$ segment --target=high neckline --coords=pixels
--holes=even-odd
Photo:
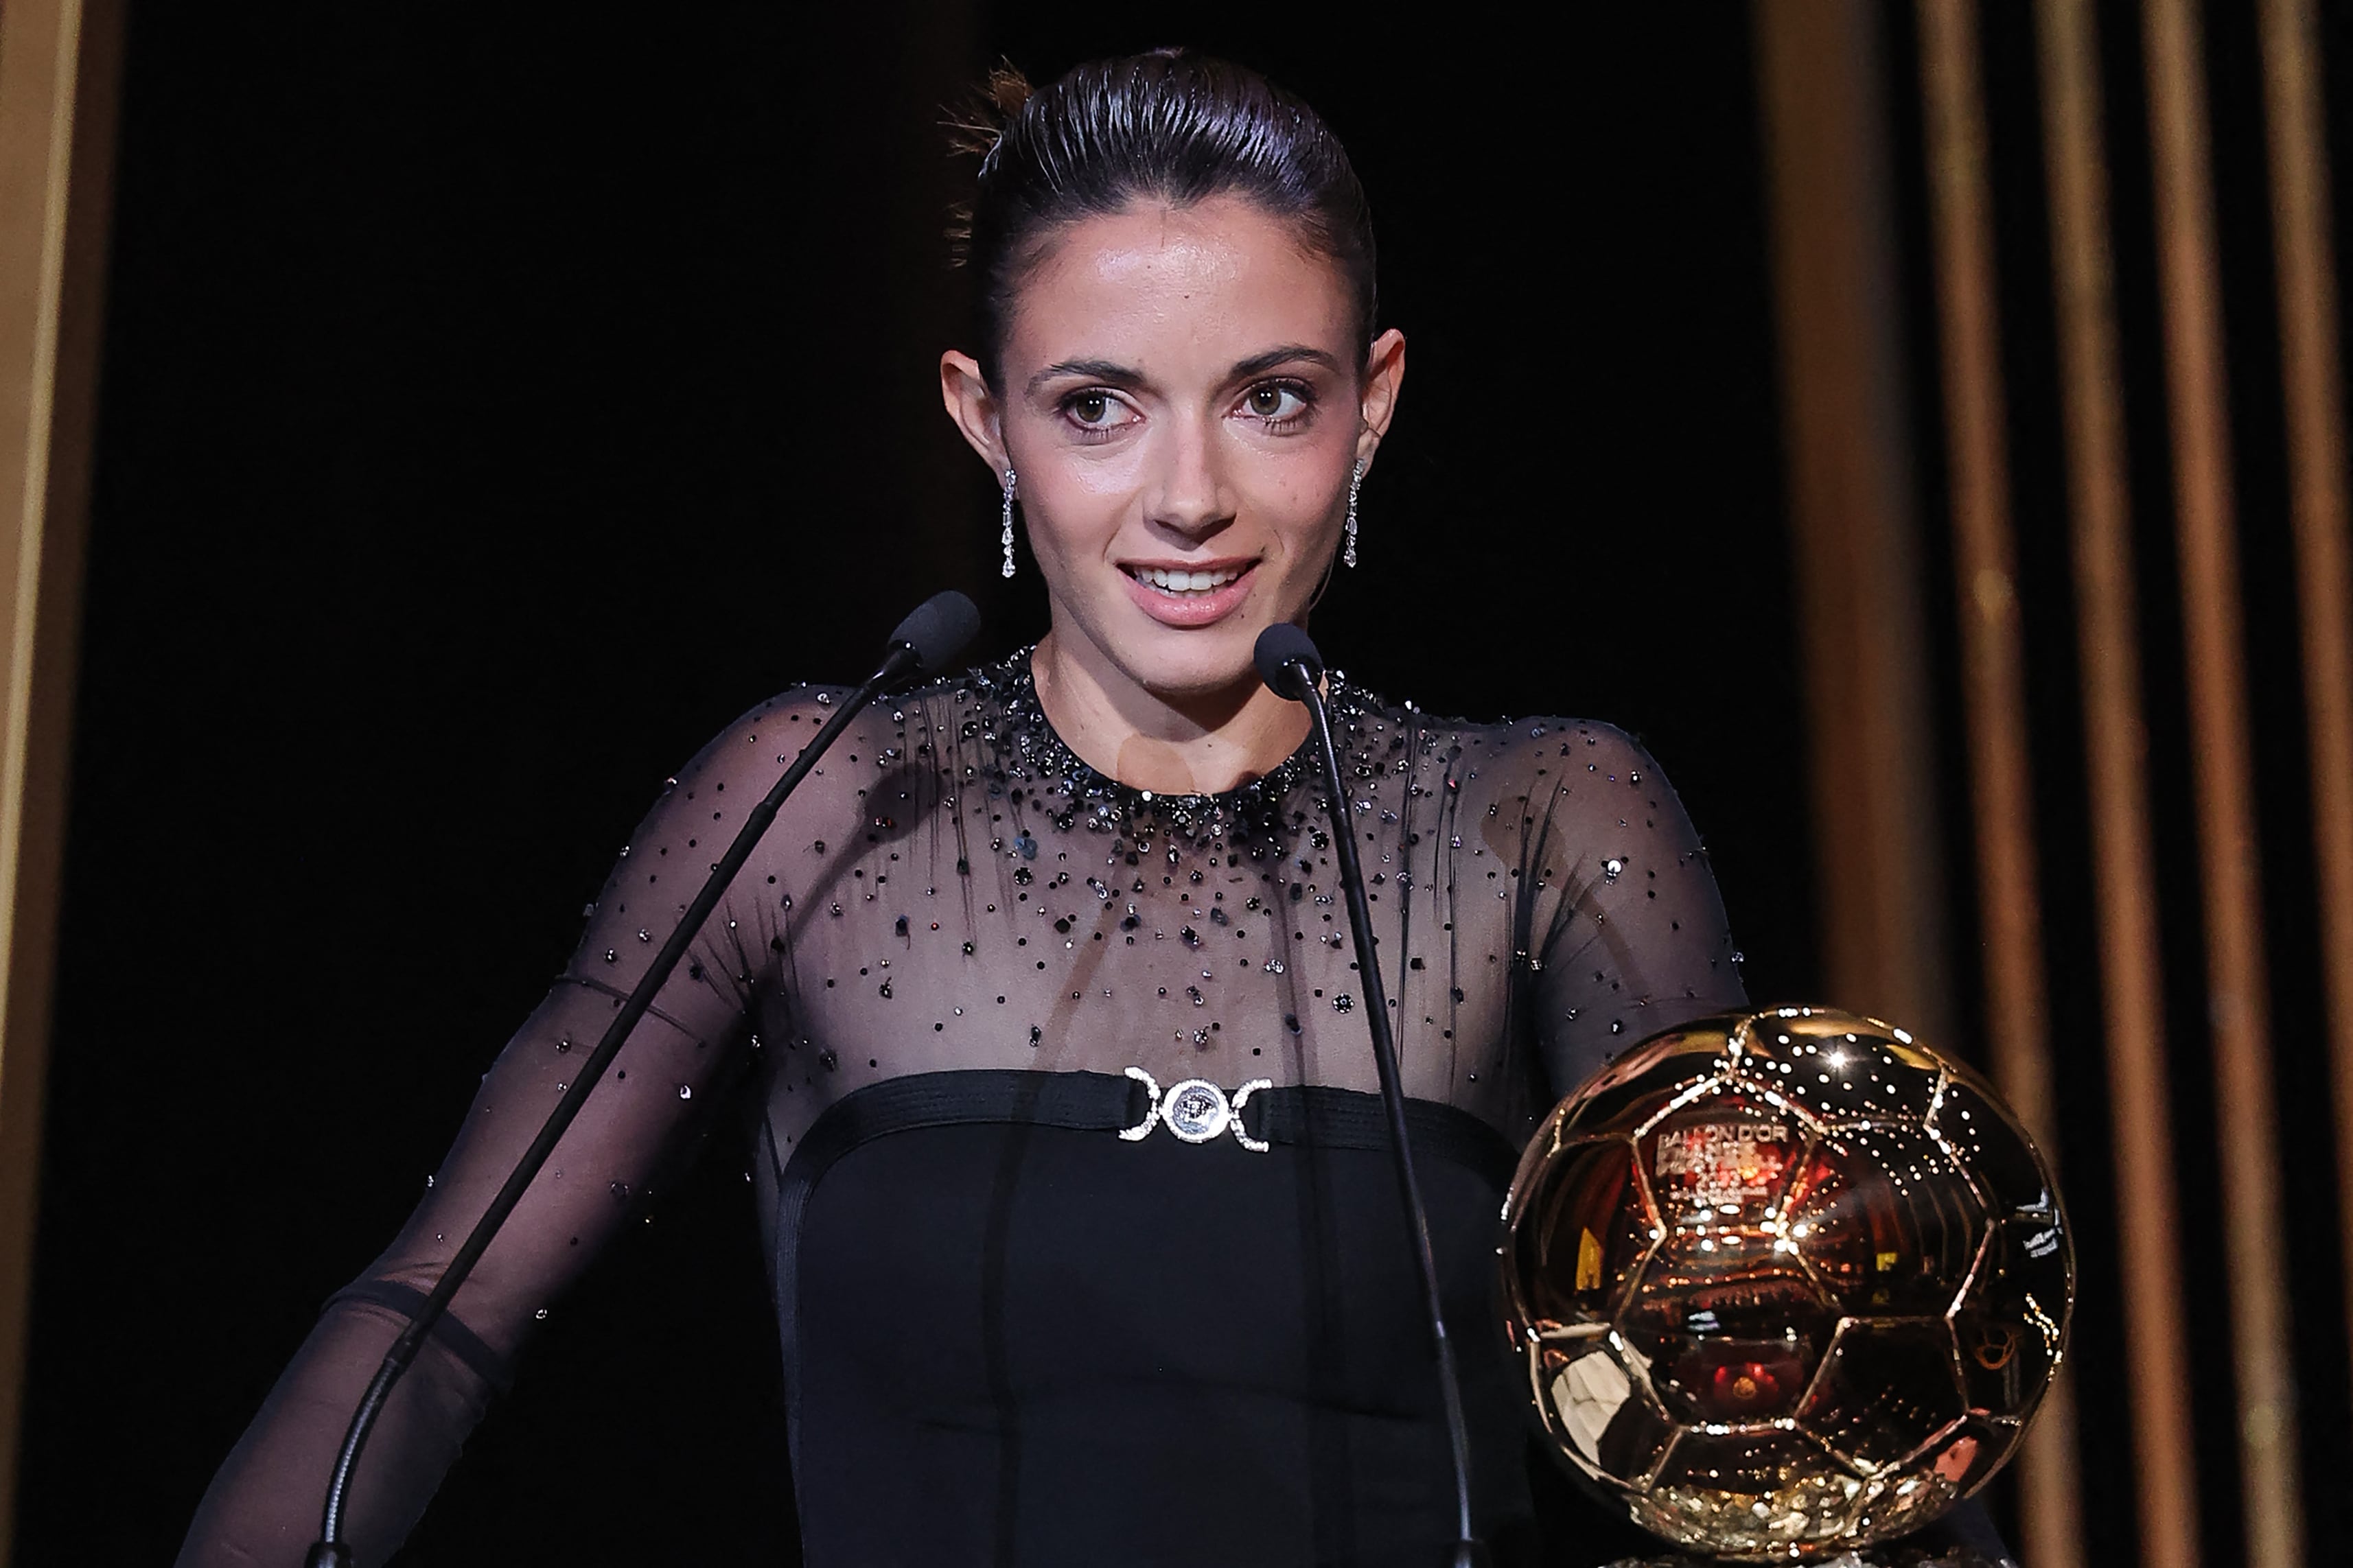
[[[1291,754],[1268,772],[1225,791],[1176,794],[1141,789],[1104,773],[1079,755],[1056,730],[1039,699],[1031,660],[1035,642],[972,674],[974,685],[1001,706],[1008,775],[1067,796],[1075,815],[1082,812],[1119,832],[1136,823],[1156,821],[1181,837],[1200,839],[1257,828],[1274,828],[1294,815],[1304,818],[1305,807],[1284,809],[1295,792],[1316,782],[1321,771],[1313,731]],[[1345,748],[1356,718],[1378,706],[1377,698],[1355,687],[1337,670],[1327,671],[1325,702],[1336,740]]]

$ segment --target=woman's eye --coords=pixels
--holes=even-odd
[[[1280,384],[1271,384],[1251,388],[1245,395],[1245,406],[1253,416],[1270,422],[1282,422],[1297,418],[1308,410],[1309,401],[1300,388]]]
[[[1073,395],[1064,404],[1065,412],[1072,421],[1082,427],[1100,430],[1112,428],[1124,421],[1125,406],[1109,392],[1101,390],[1085,390]]]

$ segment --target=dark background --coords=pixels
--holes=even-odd
[[[1647,739],[1709,837],[1753,994],[1820,1000],[1810,817],[1763,226],[1764,195],[1745,9],[1585,7],[1572,37],[1439,7],[1409,30],[1319,8],[1240,15],[1120,6],[1110,23],[1006,5],[470,13],[132,5],[16,1561],[166,1561],[213,1471],[319,1304],[382,1246],[419,1192],[491,1055],[535,1002],[573,943],[580,909],[660,781],[715,729],[779,687],[856,678],[914,602],[944,585],[971,593],[987,617],[976,658],[1034,638],[1045,602],[1034,568],[996,575],[997,494],[938,410],[937,355],[965,343],[964,280],[947,266],[945,213],[970,165],[945,157],[942,110],[1000,56],[1042,80],[1082,58],[1189,41],[1260,67],[1317,105],[1349,146],[1372,196],[1382,242],[1382,321],[1409,338],[1399,421],[1364,495],[1364,563],[1317,613],[1324,649],[1356,678],[1427,709],[1609,719]],[[564,1305],[441,1495],[406,1563],[788,1562],[794,1556],[776,1358],[738,1150],[723,1146]],[[2083,1248],[2086,1506],[2099,1543],[2130,1541],[2031,37],[2021,9],[1989,7],[1992,97],[2068,1182]],[[2151,279],[2119,244],[2140,483],[2159,826],[2188,843],[2177,625],[2162,526]],[[2326,1194],[2297,1210],[2315,1542],[2328,1540],[2347,1452]],[[1934,374],[1921,375],[1915,413],[1940,763],[1961,766]],[[1919,366],[1934,368],[1908,7],[1889,7],[1907,318]],[[2190,1224],[2211,1221],[2195,921],[2168,925]],[[2226,218],[2257,224],[2251,34],[2217,34]],[[2250,528],[2250,619],[2265,710],[2289,711],[2294,632],[2276,591],[2284,531]],[[2243,447],[2276,429],[2263,271],[2234,287]],[[1948,787],[1957,985],[1964,1026],[1980,1017],[1964,804]],[[2321,1173],[2333,1146],[2321,1096],[2287,1097],[2292,1172]],[[2131,17],[2106,17],[2118,151],[2137,138]],[[2309,1073],[2317,991],[2284,983],[2284,1080]],[[2227,1434],[2202,1458],[2217,1563],[2233,1555]],[[2201,1414],[2228,1408],[2213,1307],[2197,1315]],[[2299,808],[2294,746],[2264,759],[2266,828]],[[2289,969],[2308,891],[2292,865],[2270,881]],[[2119,233],[2147,224],[2146,170],[2119,166]],[[2251,460],[2250,506],[2275,505],[2278,479]]]
[[[1811,964],[1805,832],[1749,68],[1740,12],[1619,23],[1573,55],[1501,48],[1480,19],[1400,34],[1319,14],[1217,26],[1124,8],[1118,26],[950,6],[810,24],[797,8],[501,16],[133,5],[129,43],[17,1561],[157,1562],[321,1301],[375,1254],[417,1195],[485,1066],[570,951],[580,909],[663,776],[741,710],[791,680],[855,679],[907,606],[943,585],[980,599],[988,656],[1044,629],[1035,566],[999,585],[995,488],[938,410],[935,358],[968,338],[942,229],[971,165],[945,157],[941,109],[1003,54],[1042,80],[1085,57],[1184,40],[1256,64],[1319,105],[1350,147],[1374,200],[1383,248],[1383,317],[1411,340],[1403,413],[1364,498],[1364,567],[1335,583],[1315,629],[1350,674],[1438,710],[1590,713],[1643,732],[1706,829],[1759,985],[1804,994]],[[513,1397],[480,1432],[408,1553],[417,1563],[785,1561],[791,1532],[776,1366],[738,1151],[714,1147],[699,1173],[554,1316]]]

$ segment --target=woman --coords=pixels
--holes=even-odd
[[[809,1563],[1437,1563],[1452,1533],[1444,1438],[1303,710],[1259,684],[1250,653],[1266,626],[1299,622],[1359,542],[1357,494],[1398,409],[1406,344],[1375,320],[1373,237],[1363,195],[1336,141],[1308,109],[1231,65],[1170,51],[1079,68],[1039,95],[1000,75],[964,251],[982,303],[975,350],[942,357],[946,409],[1002,486],[1007,572],[1018,510],[1050,596],[1051,626],[1033,649],[870,709],[786,808],[392,1400],[353,1485],[352,1534],[363,1563],[380,1563],[406,1531],[544,1310],[648,1192],[737,1072],[757,1074],[758,1193],[786,1373],[794,1489]],[[1637,1546],[1595,1514],[1540,1546],[1514,1369],[1488,1352],[1493,1217],[1520,1143],[1542,1110],[1637,1037],[1745,999],[1705,855],[1652,762],[1608,726],[1556,718],[1469,726],[1390,704],[1334,675],[1329,691],[1368,879],[1450,1317],[1464,1328],[1479,1522],[1503,1561],[1591,1562]],[[206,1564],[297,1561],[357,1394],[741,820],[835,700],[801,688],[749,712],[681,771],[616,865],[566,974],[500,1056],[426,1200],[391,1247],[332,1304],[208,1493],[181,1561]],[[1207,1122],[1168,1115],[1163,1089],[1193,1079],[1214,1089]],[[1366,527],[1362,548],[1427,549],[1439,542]]]

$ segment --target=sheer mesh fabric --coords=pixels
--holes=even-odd
[[[1313,753],[1304,749],[1263,779],[1220,795],[1157,798],[1097,774],[1061,744],[1037,705],[1027,649],[1002,663],[870,707],[787,805],[476,1271],[376,1429],[353,1487],[350,1534],[363,1563],[382,1563],[412,1526],[535,1322],[682,1155],[733,1074],[758,1073],[768,1164],[779,1168],[824,1110],[858,1088],[908,1074],[980,1068],[1118,1073],[1377,1090],[1354,955]],[[1409,1096],[1460,1107],[1520,1144],[1546,1108],[1637,1038],[1744,999],[1719,897],[1698,837],[1656,766],[1627,734],[1568,718],[1466,724],[1385,701],[1334,675],[1330,699]],[[839,697],[805,687],[764,702],[716,738],[669,784],[617,861],[568,968],[498,1057],[429,1191],[399,1236],[321,1319],[208,1491],[179,1561],[203,1566],[299,1561],[345,1424],[415,1293],[430,1288],[744,819]]]

